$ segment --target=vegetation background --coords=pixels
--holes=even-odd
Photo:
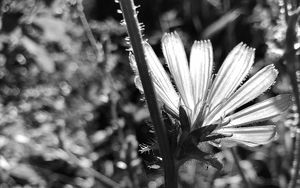
[[[119,5],[112,0],[1,0],[0,6],[0,188],[31,187],[80,187],[84,188],[101,187],[146,187],[153,188],[162,186],[163,182],[162,172],[159,165],[158,149],[150,147],[155,140],[145,102],[133,82],[133,73],[129,65],[126,38],[126,28],[121,25],[122,15],[118,13]],[[267,96],[273,96],[279,93],[292,93],[287,72],[287,66],[284,60],[286,24],[282,0],[241,0],[237,1],[231,0],[137,0],[139,20],[144,24],[144,37],[154,48],[158,55],[162,57],[160,39],[164,33],[176,30],[183,39],[188,53],[194,40],[211,39],[214,49],[214,58],[216,71],[228,53],[238,42],[243,42],[256,49],[255,66],[251,72],[255,72],[263,66],[274,63],[280,73],[275,85],[264,94],[259,100]],[[295,129],[298,119],[294,106],[286,116],[275,119],[278,125],[278,138],[273,142],[263,147],[247,148],[240,146],[236,148],[241,160],[241,165],[254,187],[286,187],[290,177],[290,170],[293,159],[293,142]],[[216,188],[235,187],[242,187],[242,182],[229,150],[225,149],[217,155],[224,165],[223,171],[217,171],[208,165],[192,162],[180,169],[181,185],[185,187],[212,187]],[[299,2],[286,0],[291,7],[298,6]]]

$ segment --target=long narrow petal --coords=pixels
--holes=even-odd
[[[209,94],[208,101],[210,101],[210,106],[212,109],[228,98],[237,88],[245,78],[249,72],[254,62],[254,49],[248,47],[244,44],[241,43],[235,47],[229,54],[226,58],[219,71],[216,77]]]
[[[131,52],[129,55],[130,65],[132,70],[133,70],[135,77],[134,76],[134,81],[136,86],[142,94],[143,93],[144,93],[143,89],[139,75],[139,74],[136,62],[133,54]]]
[[[149,44],[144,44],[147,61],[147,62],[152,80],[154,84],[155,90],[160,101],[165,104],[167,108],[172,111],[175,115],[178,115],[179,97],[176,92],[167,74],[163,68],[160,62]],[[136,62],[134,57],[132,53],[129,56],[131,66],[134,71],[136,76],[134,81],[137,87],[142,93],[144,91],[143,90],[136,66]]]
[[[236,126],[240,126],[252,123],[266,120],[272,118],[281,114],[289,108],[292,102],[292,98],[291,95],[287,94],[282,94],[284,95],[279,95],[275,97],[271,98],[268,99],[258,103],[238,112],[233,114],[232,115],[227,117],[224,121],[230,120],[230,122],[226,127]]]
[[[174,77],[175,83],[184,102],[186,106],[190,109],[194,109],[194,104],[193,91],[190,72],[189,73],[188,63],[185,52],[182,42],[177,33],[172,33],[168,34],[165,34],[162,39],[162,44],[163,52],[172,75]]]
[[[232,146],[236,143],[240,143],[248,146],[253,147],[260,145],[269,143],[273,139],[276,134],[276,126],[272,125],[267,125],[263,126],[256,126],[246,127],[230,128],[232,127],[227,128],[225,127],[214,131],[215,133],[226,134],[232,134],[232,136],[221,139],[221,144],[228,147]]]
[[[213,64],[213,52],[211,43],[208,39],[203,41],[195,41],[192,47],[190,57],[190,70],[194,91],[194,98],[196,103],[200,101],[200,100],[204,100],[204,98],[206,94],[212,74]]]
[[[222,117],[225,117],[225,115],[233,111],[244,104],[256,98],[257,97],[269,88],[274,82],[279,72],[275,69],[274,65],[268,65],[257,73],[252,77],[235,92],[226,102],[215,109],[210,113],[208,115],[206,122],[206,124],[210,124],[218,120]]]

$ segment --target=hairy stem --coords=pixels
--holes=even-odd
[[[147,103],[152,121],[158,141],[160,152],[162,156],[163,160],[165,180],[165,188],[177,188],[177,174],[175,168],[175,164],[173,156],[170,151],[167,135],[166,129],[163,122],[156,98],[153,85],[149,74],[142,42],[142,37],[138,22],[134,4],[132,0],[119,0],[119,1],[126,24],[132,47],[135,57],[144,92]]]

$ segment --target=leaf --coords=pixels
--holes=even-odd
[[[179,108],[179,119],[181,126],[182,132],[186,132],[189,133],[190,131],[190,120],[185,110],[181,105]]]
[[[195,130],[190,133],[190,136],[194,138],[196,142],[202,142],[200,141],[205,140],[205,138],[215,130],[219,125],[217,124],[211,124],[213,125],[204,126],[199,128]]]
[[[233,22],[241,15],[241,11],[237,9],[232,11],[231,11],[227,13],[220,18],[216,21],[207,27],[203,32],[203,38],[210,38],[214,35],[222,30],[232,22]]]
[[[223,138],[230,137],[233,135],[231,134],[226,135],[224,134],[212,134],[214,135],[209,135],[202,140],[200,141],[202,142],[211,141]]]

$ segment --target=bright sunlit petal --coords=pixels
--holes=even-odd
[[[272,118],[281,114],[288,109],[292,102],[292,100],[291,95],[287,94],[283,94],[285,95],[280,95],[263,101],[258,103],[238,112],[231,115],[226,118],[225,117],[225,121],[230,120],[230,123],[225,127],[235,126],[239,126],[249,124],[254,122],[263,121]]]
[[[222,105],[217,108],[208,115],[206,122],[207,125],[213,123],[213,122],[218,120],[225,116],[227,114],[233,111],[239,107],[254,99],[260,95],[268,89],[274,82],[279,72],[275,69],[274,65],[269,65],[264,68],[257,73],[253,76],[244,84]]]
[[[152,48],[149,44],[145,42],[144,45],[147,63],[149,67],[151,74],[152,77],[155,83],[159,89],[156,90],[161,93],[160,96],[165,104],[168,108],[172,109],[173,112],[176,112],[176,116],[178,111],[179,97],[174,88],[171,82],[169,77],[163,67],[157,56],[154,52]]]
[[[226,58],[215,79],[212,79],[213,65],[213,53],[212,46],[209,40],[197,41],[192,46],[190,57],[190,67],[188,63],[182,42],[177,33],[172,33],[163,35],[162,42],[162,47],[165,58],[176,87],[174,87],[170,78],[158,58],[149,44],[144,42],[146,58],[150,73],[159,101],[165,105],[169,113],[179,117],[179,106],[183,108],[186,114],[192,130],[195,130],[203,126],[215,124],[218,125],[211,134],[218,133],[228,137],[209,141],[216,144],[220,139],[222,145],[229,147],[239,143],[253,147],[270,142],[276,133],[274,125],[254,126],[252,123],[264,121],[281,114],[291,106],[291,96],[286,94],[271,98],[255,104],[237,112],[233,113],[236,109],[256,98],[268,89],[275,82],[278,72],[273,65],[266,66],[242,84],[250,70],[254,62],[254,56],[255,50],[241,43],[234,48]],[[133,55],[130,55],[131,66],[135,73],[135,83],[138,89],[143,90]],[[215,138],[221,138],[217,134]]]
[[[191,78],[188,66],[188,63],[183,45],[181,40],[177,33],[171,33],[169,34],[165,34],[162,39],[162,46],[164,55],[169,68],[175,81],[175,83],[182,98],[187,108],[192,109],[194,108],[194,103],[193,90],[192,85]]]
[[[173,114],[178,115],[178,111],[179,97],[176,92],[170,80],[155,54],[150,46],[146,47],[145,48],[146,55],[147,59],[147,62],[156,93],[158,98]],[[140,78],[138,72],[135,59],[132,53],[129,57],[131,66],[134,71],[136,76],[135,75],[134,81],[137,88],[143,93],[143,89]]]
[[[211,43],[208,39],[204,41],[195,41],[192,47],[190,57],[190,70],[192,82],[193,83],[194,93],[195,102],[199,102],[199,101],[204,99],[207,90],[209,85],[210,80],[212,75],[213,65],[213,52]]]
[[[265,125],[263,126],[258,126],[240,127],[236,128],[232,127],[224,127],[213,132],[216,132],[214,133],[227,134],[232,134],[232,136],[221,139],[221,143],[226,146],[231,146],[235,144],[233,143],[241,143],[248,146],[253,147],[260,145],[269,143],[273,139],[276,134],[276,126],[272,125]]]
[[[229,53],[217,74],[211,89],[208,100],[210,101],[210,108],[212,109],[229,97],[237,88],[245,78],[249,72],[251,67],[254,62],[254,49],[248,47],[244,44],[240,43]]]

